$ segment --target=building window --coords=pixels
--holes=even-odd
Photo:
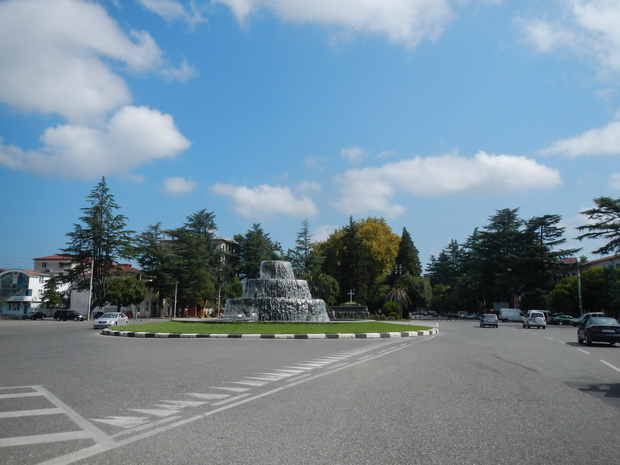
[[[47,263],[45,262],[41,262],[41,268],[47,268]]]

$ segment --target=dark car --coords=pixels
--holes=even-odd
[[[572,321],[573,317],[569,315],[556,315],[551,318],[549,322],[550,324],[559,325],[570,325]]]
[[[31,319],[33,320],[40,319],[42,320],[47,316],[45,312],[41,311],[31,310],[22,316],[22,319]]]
[[[54,319],[57,320],[68,321],[66,320],[83,321],[85,317],[80,313],[74,310],[57,310],[54,314]]]
[[[616,319],[608,317],[591,317],[578,328],[577,337],[579,343],[586,343],[589,347],[594,342],[606,342],[613,345],[620,342],[620,324]]]
[[[493,327],[498,328],[498,319],[496,314],[484,314],[480,316],[480,327],[490,326]]]

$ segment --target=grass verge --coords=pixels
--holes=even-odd
[[[379,322],[316,323],[280,323],[258,322],[232,322],[228,323],[188,322],[169,321],[155,323],[137,324],[121,327],[112,327],[113,330],[139,332],[164,333],[209,334],[314,334],[359,333],[374,333],[397,332],[428,330],[432,327],[425,326]]]

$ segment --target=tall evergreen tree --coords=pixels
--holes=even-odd
[[[168,232],[172,238],[172,253],[169,267],[176,281],[177,301],[179,308],[201,306],[205,300],[215,298],[215,282],[217,278],[216,263],[216,256],[213,249],[213,240],[217,229],[214,214],[202,210],[189,215],[184,226]]]
[[[239,244],[239,250],[237,260],[237,270],[241,278],[253,279],[259,277],[260,269],[260,262],[271,259],[271,253],[274,249],[281,251],[275,247],[279,244],[274,244],[268,234],[264,232],[260,224],[253,224],[252,228],[244,235],[234,235],[234,240]]]
[[[149,281],[149,286],[153,291],[157,297],[157,308],[154,313],[160,316],[164,299],[174,299],[175,287],[177,283],[172,266],[172,247],[164,241],[165,234],[161,227],[161,223],[156,224],[148,226],[145,231],[139,234],[136,238],[136,246],[135,248],[137,260],[143,272],[148,276]]]
[[[409,233],[404,226],[403,229],[396,259],[396,266],[400,267],[398,271],[402,274],[409,274],[413,276],[421,276],[421,265],[419,257],[419,253],[413,242]]]
[[[306,279],[310,276],[315,275],[320,272],[322,258],[316,249],[312,240],[313,236],[310,234],[308,220],[304,220],[301,228],[297,235],[296,244],[294,249],[289,249],[287,254],[288,258],[291,263],[296,276],[302,279]]]
[[[602,239],[608,241],[603,245],[593,252],[600,255],[610,254],[616,254],[620,252],[620,199],[613,199],[609,197],[594,198],[595,206],[582,212],[590,221],[588,224],[578,227],[577,230],[584,233],[576,238],[580,240],[587,239]]]
[[[118,261],[123,258],[129,258],[132,253],[132,231],[126,230],[126,217],[114,212],[119,209],[104,177],[86,198],[88,206],[81,209],[84,214],[80,219],[81,224],[74,224],[74,230],[67,234],[69,240],[66,247],[62,252],[71,257],[71,266],[64,278],[70,285],[72,289],[85,291],[92,288],[90,302],[89,315],[92,310],[105,304],[106,300],[107,280],[118,271]]]

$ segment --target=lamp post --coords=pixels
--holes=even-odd
[[[582,295],[581,286],[581,282],[580,267],[581,266],[577,265],[577,280],[578,298],[578,302],[580,314],[581,315],[583,314]]]
[[[177,297],[178,283],[179,282],[175,283],[175,288],[174,301],[173,318],[177,317],[176,316],[177,308]]]

